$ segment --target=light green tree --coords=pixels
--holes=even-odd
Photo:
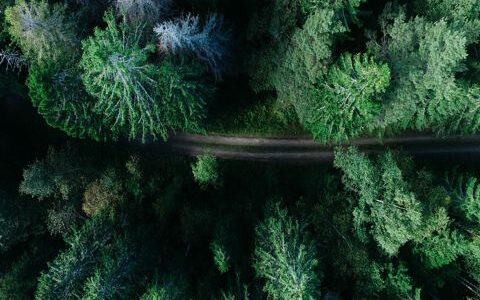
[[[144,140],[150,136],[159,136],[166,137],[166,124],[162,121],[161,112],[160,95],[157,86],[159,71],[159,67],[148,62],[148,57],[154,50],[154,46],[150,44],[144,47],[140,46],[141,28],[131,28],[124,22],[117,25],[112,12],[107,12],[104,19],[107,24],[106,30],[96,29],[94,35],[83,42],[83,53],[81,64],[84,71],[82,78],[87,92],[96,98],[95,110],[101,113],[105,123],[110,125],[114,135],[128,134],[131,139],[140,138]]]
[[[76,53],[75,49],[78,45],[79,41],[74,30],[75,26],[73,20],[67,17],[66,12],[66,6],[59,4],[50,4],[44,0],[37,0],[31,1],[19,0],[12,6],[5,9],[5,18],[8,25],[7,29],[11,37],[19,46],[24,54],[33,62],[43,65],[47,63],[68,60]]]
[[[180,129],[199,130],[204,114],[205,95],[207,90],[201,82],[192,80],[199,77],[202,71],[198,65],[182,63],[175,65],[168,59],[163,61],[158,65],[149,62],[149,56],[156,50],[153,44],[142,45],[142,26],[131,27],[124,21],[117,24],[110,10],[105,16],[106,30],[96,29],[93,36],[83,42],[83,53],[81,64],[84,72],[82,77],[87,92],[95,98],[94,110],[101,115],[102,122],[110,128],[113,139],[120,137],[127,137],[132,140],[139,139],[145,142],[147,139],[160,137],[166,140],[169,130]]]
[[[202,155],[197,157],[196,163],[191,165],[193,175],[196,182],[203,186],[211,185],[215,185],[219,183],[220,178],[219,177],[219,167],[217,159],[214,156],[206,154],[208,155]]]
[[[405,178],[392,153],[388,152],[380,157],[375,163],[353,147],[346,150],[338,149],[335,153],[335,166],[343,171],[343,181],[346,187],[358,195],[358,202],[353,212],[355,232],[360,239],[366,242],[371,235],[378,245],[386,254],[391,256],[397,254],[400,247],[409,241],[419,240],[422,236],[422,229],[424,218],[422,205],[418,200],[415,194],[410,190],[409,185]]]
[[[393,79],[385,98],[383,127],[395,130],[410,128],[420,130],[434,127],[443,128],[450,118],[459,116],[459,112],[463,107],[461,102],[455,101],[458,91],[458,86],[455,80],[455,73],[461,68],[463,60],[467,57],[466,46],[466,39],[463,32],[452,29],[444,19],[434,23],[419,17],[408,20],[401,11],[389,26],[385,24],[383,42],[379,44],[374,42],[369,44],[369,50],[376,58],[389,64]]]
[[[281,207],[279,202],[268,207],[266,219],[256,227],[256,241],[253,264],[257,277],[264,279],[264,290],[272,299],[293,300],[305,300],[318,298],[321,273],[317,270],[318,264],[315,241],[308,237],[306,229],[306,224],[289,216],[287,210]]]

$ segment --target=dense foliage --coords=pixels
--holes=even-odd
[[[411,147],[415,156],[404,155],[401,148],[366,148],[363,137],[381,138],[408,132],[403,144],[415,143],[411,132],[472,135],[480,131],[480,0],[400,0],[391,2],[368,0],[181,0],[0,0],[0,259],[0,299],[78,299],[207,300],[426,299],[480,299],[480,176],[475,145],[460,149],[453,143],[436,153],[442,157],[468,151],[467,162],[452,156],[457,166],[422,154],[422,148]],[[230,144],[215,144],[223,138],[192,138],[207,141],[189,145],[187,133],[302,136],[301,141],[278,139],[272,144],[291,145],[282,153],[273,152],[264,139],[230,139]],[[282,164],[282,157],[298,157],[297,163],[328,155],[305,141],[307,133],[320,143],[331,144],[333,164]],[[228,160],[224,157],[252,159],[252,151],[262,151],[262,162]],[[185,132],[171,144],[162,143],[177,132]],[[193,157],[175,155],[177,149]]]
[[[459,299],[477,295],[480,267],[478,231],[480,190],[478,174],[456,168],[435,168],[417,165],[412,159],[393,152],[368,156],[353,148],[337,149],[335,161],[336,170],[320,166],[301,167],[220,161],[207,156],[194,160],[159,156],[152,151],[133,156],[127,151],[101,146],[71,145],[57,150],[51,149],[47,156],[26,168],[19,188],[23,196],[14,197],[4,192],[2,215],[1,263],[6,266],[0,276],[0,295],[24,294],[37,299],[163,299],[316,299],[338,295],[360,299],[402,299],[445,295]],[[212,165],[223,170],[215,175],[222,185],[198,182],[198,167],[211,177]],[[56,239],[38,250],[38,245],[52,239]],[[31,283],[32,277],[38,277],[37,283]],[[113,152],[117,157],[107,157]]]
[[[279,104],[268,108],[265,124],[259,123],[260,128],[251,128],[248,120],[241,120],[232,131],[256,134],[269,134],[276,121],[276,106],[284,109],[280,114],[290,114],[289,109],[294,108],[296,116],[287,120],[287,133],[298,133],[299,124],[321,143],[341,142],[364,136],[385,136],[413,130],[449,134],[476,134],[480,127],[478,117],[478,82],[480,71],[478,48],[480,11],[476,1],[424,0],[373,3],[367,0],[329,1],[297,0],[265,0],[242,4],[225,1],[117,0],[102,4],[95,1],[16,0],[5,2],[1,17],[6,25],[1,35],[0,62],[12,70],[26,70],[28,86],[32,102],[49,125],[61,129],[71,136],[99,140],[129,140],[146,142],[160,138],[166,140],[170,133],[177,131],[201,133],[221,126],[230,127],[230,119],[246,106],[253,109],[265,101],[273,99]]]

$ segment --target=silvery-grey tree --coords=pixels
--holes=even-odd
[[[5,64],[7,72],[9,70],[15,71],[13,70],[22,71],[20,70],[27,66],[27,63],[25,58],[21,56],[19,52],[17,51],[0,50],[0,65]]]
[[[136,22],[149,22],[153,23],[161,20],[170,14],[173,8],[173,0],[115,0],[114,3],[116,10],[118,14],[126,15],[129,21]]]
[[[160,52],[167,55],[175,56],[186,53],[193,53],[202,61],[208,65],[216,77],[220,77],[225,68],[225,58],[230,38],[230,31],[224,27],[224,23],[223,16],[214,13],[207,16],[202,29],[199,16],[188,14],[184,16],[155,25],[154,31],[158,38],[158,47]]]

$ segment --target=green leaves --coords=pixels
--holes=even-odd
[[[105,19],[108,27],[104,30],[96,29],[94,35],[83,42],[83,54],[81,64],[84,71],[82,78],[87,92],[96,98],[95,110],[102,114],[103,120],[116,135],[126,133],[130,139],[140,138],[144,141],[149,136],[157,137],[159,135],[166,139],[166,130],[161,118],[161,109],[158,92],[156,88],[159,72],[158,67],[147,62],[148,56],[153,50],[153,45],[148,45],[142,48],[140,44],[140,32],[141,28],[131,29],[124,23],[117,25],[111,12],[107,12]]]
[[[210,184],[214,185],[219,183],[219,177],[218,162],[216,158],[211,155],[203,155],[197,157],[197,160],[195,164],[192,164],[192,171],[194,178],[198,183],[204,187]]]
[[[391,153],[381,156],[376,165],[357,150],[352,148],[346,151],[342,150],[336,150],[335,166],[344,172],[343,180],[345,185],[358,195],[358,202],[354,212],[355,229],[360,239],[366,242],[367,233],[371,235],[378,245],[386,254],[391,256],[396,254],[401,246],[407,242],[418,238],[423,224],[423,213],[421,205],[403,177],[402,172]]]
[[[73,21],[66,16],[66,6],[55,4],[50,5],[47,1],[41,0],[28,2],[24,0],[19,0],[12,6],[5,9],[5,17],[9,26],[7,30],[10,34],[12,38],[20,47],[23,53],[33,62],[42,65],[50,63],[56,63],[60,61],[67,61],[73,57],[78,53],[75,49],[78,45],[78,40],[75,33]]]
[[[319,274],[316,268],[318,264],[315,242],[308,237],[305,228],[306,225],[288,215],[287,210],[280,207],[279,203],[269,206],[266,219],[256,227],[256,245],[254,255],[254,261],[253,265],[257,276],[265,280],[264,290],[272,299],[297,300],[303,300],[314,299],[318,297]]]
[[[96,29],[94,35],[83,42],[84,53],[82,57],[81,65],[84,71],[82,78],[87,92],[95,98],[94,110],[101,115],[103,122],[112,132],[114,138],[127,136],[131,140],[141,139],[144,143],[147,139],[162,137],[166,141],[169,130],[180,129],[185,130],[200,131],[200,123],[204,116],[205,98],[209,92],[201,82],[194,82],[199,78],[202,68],[197,65],[175,65],[168,59],[161,62],[160,66],[149,62],[149,55],[155,50],[153,44],[141,45],[141,27],[132,28],[124,22],[118,25],[115,21],[112,13],[108,12],[104,18],[108,27],[104,30]]]
[[[381,109],[381,96],[388,86],[390,81],[390,72],[387,64],[378,64],[366,55],[353,55],[346,53],[341,57],[336,65],[331,67],[325,79],[318,82],[319,88],[314,89],[311,99],[307,100],[311,105],[304,122],[307,129],[313,133],[315,139],[324,142],[348,140],[372,131],[377,124]]]
[[[466,48],[466,40],[462,32],[452,30],[444,20],[432,23],[418,17],[406,22],[404,15],[401,14],[395,18],[393,25],[387,27],[384,33],[384,43],[380,44],[370,43],[370,52],[374,54],[376,58],[388,62],[392,72],[393,80],[385,99],[383,127],[395,129],[393,130],[412,128],[420,130],[430,128],[434,126],[443,127],[447,119],[453,115],[458,115],[458,104],[455,100],[457,89],[455,78],[455,73],[461,69],[463,60],[467,57]]]
[[[210,247],[213,253],[213,256],[214,262],[216,266],[220,273],[226,273],[230,268],[230,258],[224,246],[216,240],[215,240],[211,243]]]

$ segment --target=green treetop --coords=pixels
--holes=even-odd
[[[319,273],[316,269],[318,264],[316,247],[315,242],[308,237],[304,224],[288,215],[287,210],[280,207],[279,202],[269,207],[266,219],[256,227],[256,245],[254,253],[254,260],[253,264],[257,276],[265,280],[264,290],[272,299],[285,300],[300,300],[317,299],[319,291]]]
[[[194,178],[200,185],[205,186],[209,184],[215,185],[219,183],[219,172],[218,168],[219,168],[217,159],[211,155],[204,155],[196,157],[198,158],[195,164],[192,164],[192,171]]]
[[[189,67],[175,67],[168,59],[157,65],[149,62],[149,56],[156,49],[153,44],[142,45],[141,27],[131,27],[124,21],[117,25],[112,12],[107,12],[105,19],[107,26],[105,30],[96,29],[94,35],[83,42],[83,53],[81,64],[84,71],[82,78],[87,92],[96,98],[94,109],[101,114],[102,120],[111,130],[114,137],[127,136],[131,139],[140,139],[144,141],[148,138],[167,138],[168,130],[178,128],[182,129],[196,127],[203,116],[203,90],[200,82],[188,81],[192,76],[200,74]]]
[[[395,255],[401,246],[411,240],[418,239],[423,224],[422,207],[414,193],[410,191],[409,186],[391,152],[381,156],[376,164],[369,160],[365,155],[361,154],[354,147],[347,150],[337,150],[335,160],[335,166],[341,169],[344,174],[343,179],[345,186],[358,194],[358,203],[353,212],[354,216],[354,225],[358,236],[361,240],[366,241],[369,233],[384,252],[389,255]]]
[[[466,40],[463,33],[450,28],[445,19],[434,23],[427,21],[423,18],[419,17],[407,21],[404,14],[400,13],[394,20],[392,25],[386,25],[382,44],[370,43],[369,51],[374,54],[376,58],[387,62],[391,70],[393,79],[386,95],[384,111],[384,127],[396,129],[427,129],[435,126],[442,127],[446,120],[453,115],[457,115],[460,103],[455,100],[458,90],[455,80],[455,73],[460,70],[462,63],[467,56],[466,49]]]
[[[331,67],[325,79],[319,82],[319,88],[312,90],[313,94],[309,100],[310,104],[306,119],[304,121],[306,128],[310,130],[316,139],[323,142],[347,140],[373,130],[378,120],[381,109],[381,102],[379,98],[389,85],[390,79],[389,67],[385,64],[378,64],[365,55],[353,55],[346,53],[339,60],[337,64]]]
[[[12,38],[20,47],[22,51],[32,62],[42,64],[63,60],[66,60],[76,53],[75,48],[78,47],[78,40],[75,33],[74,26],[74,22],[66,16],[66,6],[58,4],[54,4],[50,5],[47,1],[41,0],[27,1],[23,0],[18,0],[13,6],[5,8],[5,16],[8,26],[7,30]]]
[[[442,19],[446,20],[453,29],[465,32],[468,44],[475,43],[477,42],[480,32],[480,7],[477,0],[420,0],[418,3],[418,12],[422,15],[426,15],[427,18],[433,21],[438,21]]]
[[[148,62],[148,57],[154,50],[154,46],[149,44],[143,48],[140,44],[140,28],[133,30],[125,23],[117,25],[112,13],[108,12],[104,18],[107,25],[106,30],[96,29],[94,35],[83,42],[83,54],[81,64],[84,71],[83,78],[86,91],[97,99],[95,109],[101,113],[105,123],[110,125],[115,134],[127,133],[132,140],[139,137],[144,140],[149,136],[159,136],[166,137],[166,127],[161,117],[161,107],[159,99],[159,92],[156,86],[158,81],[159,67]]]

